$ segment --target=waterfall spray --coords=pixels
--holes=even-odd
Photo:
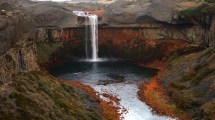
[[[78,16],[83,17],[85,17],[85,21],[87,17],[88,18],[90,23],[91,43],[91,61],[98,61],[98,16],[93,14],[90,14],[86,12],[80,11],[74,11],[72,12]],[[88,48],[87,35],[86,38],[86,42],[85,44],[86,54],[88,57]]]

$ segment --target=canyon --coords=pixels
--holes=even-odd
[[[215,22],[214,3],[209,1],[200,2],[189,2],[185,0],[179,0],[173,1],[169,0],[135,1],[125,1],[119,0],[110,4],[80,3],[71,4],[66,3],[38,2],[26,0],[2,0],[0,3],[0,101],[0,119],[23,119],[27,118],[38,119],[99,119],[119,119],[119,115],[115,112],[119,109],[103,101],[93,92],[79,83],[65,83],[59,78],[53,77],[48,71],[54,67],[57,67],[69,61],[76,61],[86,57],[85,50],[85,39],[90,37],[85,35],[86,29],[90,27],[88,23],[85,27],[85,19],[77,16],[72,12],[78,10],[87,12],[98,15],[98,37],[99,57],[104,58],[117,58],[129,60],[141,66],[149,66],[163,70],[161,75],[154,81],[150,84],[150,80],[147,84],[140,85],[138,94],[141,100],[145,101],[149,106],[153,108],[157,114],[166,115],[170,117],[182,119],[203,119],[214,120],[214,116],[215,82],[214,66],[215,60],[214,56],[215,38]],[[155,86],[155,90],[149,92],[162,97],[173,106],[168,106],[171,112],[163,112],[165,108],[160,107],[159,100],[153,102],[152,98],[147,97],[147,92],[140,92]],[[163,68],[158,67],[162,65],[153,64],[154,61],[161,61]],[[157,83],[160,91],[165,92],[160,94],[156,89]],[[109,113],[107,109],[113,109],[113,113]],[[195,5],[190,8],[191,3]],[[198,8],[198,12],[194,11]],[[197,7],[203,5],[203,7]]]

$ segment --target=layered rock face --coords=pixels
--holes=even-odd
[[[22,48],[13,48],[7,51],[4,55],[0,57],[1,58],[0,63],[1,67],[0,70],[0,74],[1,82],[8,82],[14,74],[16,74],[20,72],[27,72],[39,70],[39,68],[36,59],[36,50],[34,45],[30,46],[22,46]]]
[[[106,56],[129,58],[136,58],[141,59],[145,57],[145,59],[147,54],[152,54],[155,52],[160,55],[153,55],[156,56],[161,56],[158,58],[164,57],[170,55],[168,54],[165,55],[157,52],[160,45],[172,40],[179,45],[183,46],[184,44],[189,43],[197,46],[201,46],[204,42],[204,29],[201,28],[201,26],[189,25],[190,24],[178,25],[174,25],[156,22],[142,24],[142,27],[105,27],[99,26],[99,40],[100,56]],[[90,38],[90,34],[89,27],[80,27],[76,28],[42,28],[38,29],[37,36],[39,36],[37,39],[38,42],[47,42],[51,41],[60,42],[67,42],[74,46],[79,47],[83,52],[80,54],[85,55],[84,50],[86,48],[84,47],[86,38],[87,37],[88,41]],[[150,50],[150,46],[156,49]],[[86,31],[88,34],[86,36]],[[169,45],[167,43],[166,47]],[[136,56],[133,54],[135,52]]]
[[[210,30],[210,34],[211,38],[209,38],[211,41],[211,46],[214,47],[215,45],[215,40],[214,42],[215,36],[214,32],[215,34],[215,18],[214,16],[213,20]]]
[[[215,13],[213,12],[209,12],[207,13],[203,14],[205,15],[200,15],[187,18],[192,23],[196,26],[193,31],[197,30],[202,32],[199,32],[199,37],[202,41],[202,43],[209,47],[213,47],[215,46],[214,43],[215,45],[214,41],[215,37],[214,35],[215,23]]]
[[[33,40],[35,35],[35,29],[32,29],[33,24],[30,21],[26,16],[20,13],[12,13],[11,11],[11,14],[4,14],[0,16],[1,23],[0,42],[1,45],[0,50],[0,63],[1,67],[0,70],[0,74],[1,82],[5,82],[11,78],[13,74],[17,74],[19,72],[27,72],[32,71],[39,70],[39,68],[36,59],[36,48],[35,44]],[[10,17],[10,19],[7,18]]]
[[[209,21],[210,27],[206,29],[202,24],[191,21],[193,23],[187,24],[174,25],[172,24],[162,23],[157,21],[149,22],[140,24],[140,27],[136,27],[136,25],[127,26],[123,27],[121,26],[109,27],[105,27],[101,25],[99,28],[99,39],[100,55],[101,57],[106,56],[129,58],[136,58],[141,59],[147,54],[153,54],[149,52],[150,50],[146,50],[147,46],[145,45],[150,45],[158,47],[160,43],[164,43],[169,40],[173,40],[177,41],[180,40],[195,46],[207,46],[214,47],[214,17]],[[86,27],[64,28],[42,28],[38,29],[37,36],[38,36],[37,40],[38,42],[51,41],[66,42],[70,43],[73,47],[76,46],[75,48],[79,48],[79,54],[85,55],[84,51],[85,47],[84,48],[86,37],[86,33],[87,31],[87,39],[90,40],[90,36],[89,25],[86,30]],[[132,54],[136,52],[136,57]],[[160,51],[158,50],[151,50],[153,51]],[[156,53],[161,55],[163,53]],[[156,55],[154,56],[160,56]]]
[[[213,47],[215,47],[215,33],[214,35],[215,31],[215,17],[213,14],[212,17],[209,30],[207,31],[208,39],[207,37],[208,41],[208,46]]]

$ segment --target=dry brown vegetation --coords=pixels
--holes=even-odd
[[[30,73],[21,73],[18,75],[14,76],[14,80],[10,83],[6,85],[1,85],[0,96],[0,108],[4,108],[0,112],[0,119],[4,120],[27,119],[33,119],[46,120],[51,119],[55,120],[60,119],[66,120],[71,119],[96,120],[99,120],[103,118],[100,112],[100,107],[97,100],[92,96],[86,92],[76,87],[62,83],[55,78],[46,74],[42,74],[39,72],[34,72]]]

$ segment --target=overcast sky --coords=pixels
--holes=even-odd
[[[72,0],[32,0],[35,1],[47,1],[60,2],[70,1]]]
[[[49,1],[58,2],[62,2],[75,1],[75,2],[80,1],[97,1],[95,0],[31,0],[34,1]]]

